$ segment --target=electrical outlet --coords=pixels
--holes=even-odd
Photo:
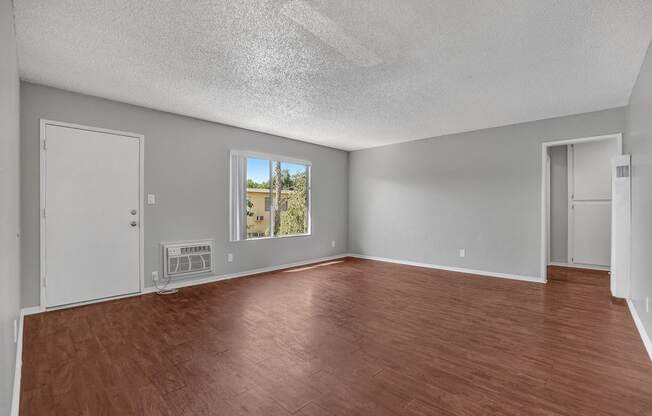
[[[158,282],[159,278],[159,276],[158,271],[153,271],[152,274],[152,279],[154,282]]]
[[[227,262],[233,262],[233,255],[232,253],[228,253],[227,256]]]
[[[156,198],[155,194],[148,194],[147,197],[147,204],[150,205],[155,205],[156,203]]]
[[[460,249],[459,252],[459,256],[461,257],[465,257],[465,249]]]
[[[14,343],[17,343],[18,339],[18,321],[16,320],[13,321],[14,335]]]
[[[333,240],[331,243],[331,245],[333,248],[336,247],[336,241]]]

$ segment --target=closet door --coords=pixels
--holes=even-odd
[[[611,161],[618,151],[616,142],[610,140],[605,140],[571,145],[569,149],[569,257],[570,263],[581,265],[606,267],[610,265],[611,250],[610,246],[611,234]]]

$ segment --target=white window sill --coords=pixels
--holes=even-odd
[[[279,236],[271,237],[257,237],[247,238],[240,240],[230,240],[230,242],[235,243],[251,241],[272,240],[301,237],[308,237],[312,235],[312,233],[308,233],[304,234],[296,234]]]

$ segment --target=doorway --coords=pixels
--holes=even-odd
[[[541,224],[542,228],[541,275],[547,281],[547,267],[551,265],[602,270],[610,270],[612,265],[614,241],[612,202],[613,188],[613,163],[622,152],[622,138],[621,133],[601,136],[546,142],[542,143],[542,207]]]
[[[139,135],[51,121],[41,120],[41,289],[41,309],[58,307],[139,293],[142,289],[143,263],[143,136]]]

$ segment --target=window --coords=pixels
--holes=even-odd
[[[231,155],[231,209],[230,232],[232,241],[259,238],[267,238],[310,234],[310,162],[293,160],[283,157],[233,151]]]

